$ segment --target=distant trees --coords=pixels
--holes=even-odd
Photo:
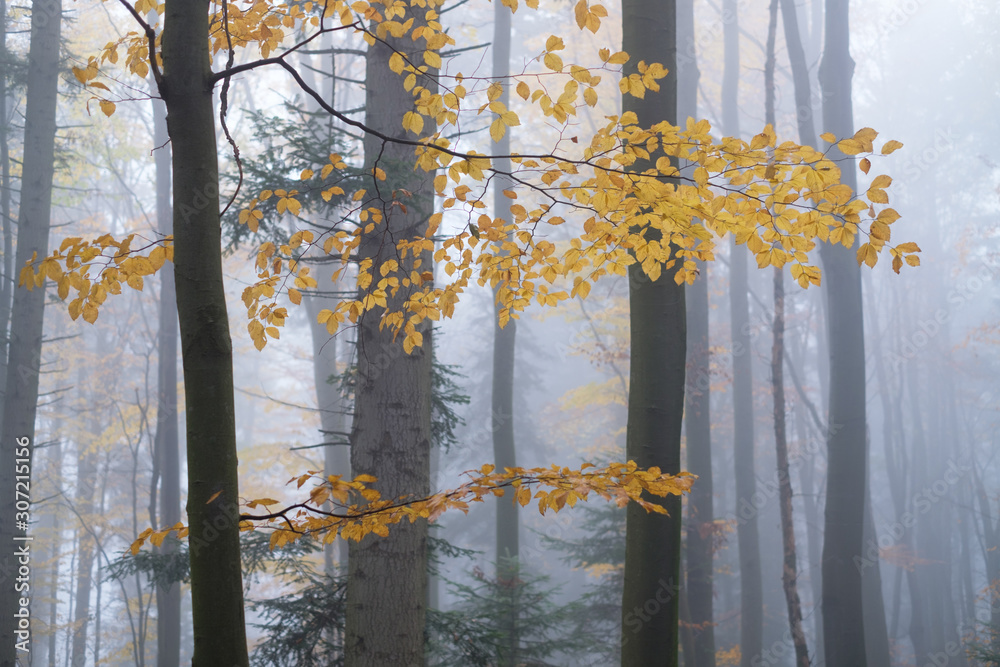
[[[26,533],[26,527],[15,525],[15,448],[27,446],[30,460],[35,443],[35,426],[41,358],[45,293],[43,289],[19,289],[14,291],[4,395],[0,450],[4,455],[0,469],[0,487],[6,495],[0,510],[0,571],[5,581],[0,597],[0,663],[14,665],[17,658],[16,617],[20,596],[12,582],[19,563],[14,551],[24,544],[13,538]],[[62,5],[60,0],[32,0],[31,31],[27,78],[27,98],[25,110],[24,148],[18,217],[16,266],[20,267],[34,258],[48,256],[56,129],[56,114],[61,54]],[[10,255],[8,236],[4,251]],[[30,498],[30,465],[27,483]],[[6,280],[13,280],[13,276],[5,274]]]

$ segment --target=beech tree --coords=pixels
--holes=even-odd
[[[5,583],[0,599],[0,663],[14,665],[17,658],[16,617],[20,596],[13,585],[18,563],[15,551],[21,543],[14,536],[26,534],[26,522],[16,525],[15,448],[27,446],[29,454],[33,451],[43,331],[44,290],[19,289],[14,291],[6,374],[0,449],[5,455],[0,473],[0,487],[7,494],[0,515],[0,573]],[[61,49],[60,43],[62,8],[60,0],[32,0],[31,29],[24,134],[24,152],[18,220],[17,265],[22,266],[48,254],[56,128],[56,117]],[[4,247],[9,256],[10,243]],[[27,485],[30,490],[30,466]]]
[[[152,72],[165,103],[173,156],[174,236],[133,248],[137,236],[65,239],[55,253],[23,268],[22,282],[54,280],[72,315],[93,323],[107,294],[142,286],[142,278],[174,259],[187,411],[188,523],[142,532],[132,549],[175,532],[190,541],[196,665],[246,664],[238,531],[267,527],[275,548],[306,535],[351,539],[346,648],[349,665],[421,659],[424,608],[426,519],[511,487],[521,505],[529,504],[533,484],[554,488],[535,495],[541,509],[570,506],[592,491],[629,505],[623,631],[625,664],[647,664],[654,654],[676,664],[676,595],[679,584],[680,494],[690,489],[690,478],[680,475],[679,434],[684,396],[684,285],[697,279],[697,262],[714,258],[714,238],[732,234],[765,266],[788,266],[802,287],[821,282],[809,255],[817,240],[849,246],[863,232],[862,258],[871,265],[887,247],[897,269],[917,248],[888,245],[878,230],[896,220],[881,181],[861,198],[841,183],[838,165],[817,149],[778,141],[770,126],[747,143],[737,138],[714,139],[709,122],[689,119],[682,130],[670,121],[676,107],[674,2],[666,12],[646,0],[625,3],[623,52],[602,49],[592,67],[562,61],[563,38],[549,35],[538,68],[510,80],[516,94],[563,128],[586,106],[596,106],[601,76],[618,75],[626,109],[577,145],[536,154],[483,155],[461,137],[448,138],[463,116],[484,117],[494,142],[522,120],[500,100],[504,85],[441,72],[441,50],[455,41],[441,26],[437,2],[327,4],[323,6],[213,5],[166,0],[161,52],[156,28],[141,17],[158,7],[122,3],[142,29],[124,36],[74,72],[108,115],[116,108],[99,76],[126,51],[123,66],[141,77]],[[260,243],[255,263],[259,279],[244,291],[249,334],[259,349],[278,337],[288,313],[278,298],[296,305],[318,284],[298,257],[313,248],[342,261],[330,278],[339,279],[348,263],[356,265],[357,294],[315,315],[331,336],[346,326],[358,326],[359,362],[352,450],[353,480],[305,473],[296,483],[312,485],[307,500],[273,512],[270,498],[238,505],[231,347],[221,271],[218,164],[212,94],[219,83],[223,129],[231,77],[262,67],[280,68],[321,108],[365,136],[364,182],[349,194],[341,185],[346,163],[339,154],[301,173],[301,186],[343,205],[345,225],[324,232],[296,231],[285,244]],[[605,275],[630,276],[632,358],[627,455],[632,461],[596,470],[486,470],[454,491],[427,496],[430,322],[452,315],[462,292],[475,281],[495,289],[501,328],[532,301],[547,307],[587,293]],[[355,121],[309,86],[287,57],[333,29],[360,33],[369,45],[366,121]],[[261,190],[239,215],[254,233],[265,215],[299,214],[298,190]],[[491,217],[481,209],[492,178],[511,178],[509,211]],[[578,28],[597,32],[607,10],[582,0],[573,9]],[[872,153],[877,132],[865,128],[837,145],[855,153]],[[654,594],[662,608],[652,622],[635,625],[627,614]],[[558,247],[536,229],[572,224],[571,242]],[[305,40],[283,49],[285,28],[304,28]],[[235,65],[235,51],[258,49],[262,58]],[[226,68],[212,72],[212,53],[227,54]],[[888,154],[901,145],[890,141],[881,150]]]

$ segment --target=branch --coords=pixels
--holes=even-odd
[[[154,79],[157,84],[158,90],[162,85],[162,75],[157,64],[155,43],[156,35],[152,27],[144,20],[130,3],[125,0],[119,0],[120,4],[128,11],[142,28],[147,38],[149,51],[149,59]]]

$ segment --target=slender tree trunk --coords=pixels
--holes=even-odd
[[[502,328],[499,324],[500,304],[494,291],[495,305],[492,381],[492,413],[494,462],[498,470],[516,467],[516,455],[513,400],[516,332],[516,320],[511,317]],[[515,589],[515,601],[519,577],[519,528],[518,507],[510,493],[503,496],[496,504],[496,572],[499,585]],[[494,4],[493,79],[504,84],[499,99],[505,107],[509,107],[511,28],[512,15],[509,8],[498,2]],[[511,667],[519,663],[518,604],[511,604],[500,630],[505,639],[505,648],[500,663]],[[509,179],[498,175],[493,182],[494,216],[509,220],[511,201],[503,192],[513,186]],[[510,135],[513,128],[509,128],[494,148],[498,155],[510,154]],[[501,172],[510,171],[510,159],[495,159],[495,168]]]
[[[823,604],[826,663],[832,667],[842,665],[866,667],[862,578],[856,563],[862,556],[867,461],[865,349],[860,274],[853,248],[823,244],[820,250],[824,273],[823,282],[827,297],[827,327],[830,358],[830,393],[824,551],[823,556]],[[823,115],[824,129],[840,137],[853,136],[852,79],[854,64],[849,51],[849,0],[826,0],[825,50],[819,71],[824,101]],[[842,181],[856,191],[857,183],[854,162],[831,147],[831,157],[841,159]]]
[[[431,397],[431,326],[426,321],[419,326],[424,345],[408,354],[402,349],[403,336],[379,325],[379,311],[365,312],[358,325],[358,371],[350,463],[354,474],[373,474],[384,499],[411,494],[420,497],[429,492],[429,464]],[[426,521],[396,525],[387,537],[372,536],[350,544],[345,650],[347,667],[380,667],[384,665],[422,665],[424,661],[424,634],[427,598]],[[394,242],[423,235],[433,206],[430,194],[433,174],[414,169],[413,147],[382,143],[377,137],[365,137],[366,166],[370,169],[378,162],[389,176],[389,182],[379,185],[385,219],[360,241],[359,257],[372,260],[371,274],[378,277],[382,262],[399,257]],[[366,80],[366,125],[391,136],[404,137],[401,118],[412,106],[412,96],[404,90],[402,78],[390,70],[388,62],[394,49],[418,61],[421,48],[408,39],[388,38],[369,47]],[[408,294],[403,290],[387,299],[389,310],[400,310]],[[416,257],[410,254],[398,261],[402,275],[409,275]],[[395,204],[388,199],[393,191],[404,197],[403,190],[411,195]],[[416,84],[433,88],[433,71]],[[430,253],[418,255],[424,267],[430,266]],[[416,20],[419,26],[423,13],[418,12]]]
[[[683,414],[686,355],[685,289],[674,282],[674,270],[665,270],[656,282],[649,279],[637,263],[629,267],[631,355],[626,455],[641,467],[658,466],[663,473],[674,474],[680,472],[680,440]],[[680,587],[681,499],[671,495],[662,503],[669,515],[651,514],[632,503],[626,510],[626,552],[624,569],[622,667],[677,666],[678,657],[678,594]],[[643,100],[625,95],[622,109],[636,113],[640,125],[647,126],[665,120],[674,124],[677,106],[676,47],[676,1],[627,0],[623,2],[623,50],[632,56],[623,74],[634,73],[640,61],[661,63],[669,71],[658,92],[648,91]],[[658,238],[654,230],[647,230],[648,238]],[[644,169],[643,163],[637,162],[634,169]]]
[[[753,388],[746,249],[736,245],[734,239],[730,246],[730,315],[733,367],[734,453],[738,552],[740,581],[740,629],[741,667],[751,667],[752,658],[760,655],[763,649],[763,592],[757,511],[752,503],[756,490]],[[740,136],[738,98],[740,64],[738,0],[723,0],[724,41],[724,69],[722,91],[723,130],[726,136]]]
[[[9,351],[0,446],[4,456],[0,464],[0,488],[5,490],[5,499],[0,511],[0,576],[4,583],[0,597],[0,664],[13,666],[18,657],[23,658],[27,655],[16,650],[16,641],[27,641],[26,635],[16,635],[20,595],[14,586],[18,565],[17,550],[30,547],[30,542],[14,539],[25,535],[26,529],[15,524],[15,449],[27,446],[29,460],[35,444],[35,424],[42,343],[45,289],[21,289],[14,290]],[[21,267],[35,256],[42,259],[47,255],[50,224],[60,56],[60,40],[62,9],[60,0],[33,0],[25,114],[24,151],[18,229],[17,266]]]
[[[714,519],[711,443],[710,389],[711,385],[710,365],[708,267],[706,263],[699,262],[700,277],[686,291],[686,313],[689,380],[685,394],[686,404],[684,413],[688,470],[698,476],[688,500],[688,519],[685,532],[686,550],[685,554],[687,598],[693,632],[693,655],[685,659],[686,664],[698,667],[715,667],[713,561]],[[697,96],[699,75],[695,34],[693,0],[679,0],[677,4],[678,82],[678,118],[682,127],[688,118],[697,116]]]
[[[13,273],[15,250],[13,243],[13,227],[11,217],[11,197],[9,149],[10,133],[7,104],[8,99],[7,82],[10,71],[9,54],[7,50],[6,38],[7,0],[0,0],[0,211],[3,239],[3,270],[0,285],[0,386],[6,386],[8,351],[8,328],[10,319],[11,295],[16,279]]]
[[[167,0],[162,47],[164,78],[159,90],[167,106],[167,125],[173,153],[172,172],[176,295],[184,375],[188,482],[187,510],[189,526],[190,569],[194,634],[193,667],[240,666],[248,665],[238,523],[239,503],[232,350],[222,271],[218,165],[208,42],[208,3],[203,0]]]
[[[159,303],[157,417],[154,447],[160,474],[159,515],[161,527],[172,526],[181,520],[179,440],[177,404],[177,341],[178,331],[176,294],[173,263],[167,262],[160,270],[160,299]],[[179,582],[166,587],[158,585],[156,594],[157,608],[157,667],[172,667],[180,662],[181,595]],[[170,203],[171,181],[171,164],[165,110],[161,100],[153,99],[153,110],[155,157],[157,225],[160,235],[173,234],[172,212]],[[166,555],[176,552],[178,542],[172,535],[161,546],[160,553]]]
[[[321,436],[324,443],[324,470],[326,475],[340,475],[346,478],[350,477],[350,443],[347,428],[346,411],[339,384],[335,379],[339,372],[337,367],[338,349],[336,337],[331,337],[324,326],[317,321],[317,314],[325,307],[331,307],[335,300],[321,295],[309,295],[304,299],[309,319],[313,353],[313,371],[317,402],[321,423]],[[337,566],[346,572],[348,553],[347,540],[338,539],[335,543],[326,545],[324,550],[325,570],[328,575],[335,575]],[[331,279],[333,271],[328,263],[320,263],[313,271],[321,290],[337,289]]]
[[[71,665],[84,665],[87,661],[87,638],[90,616],[90,600],[93,581],[92,574],[94,563],[95,543],[87,525],[81,525],[78,529],[78,551],[76,581],[76,606],[75,610],[71,660]],[[94,485],[97,469],[97,451],[89,451],[90,442],[78,442],[79,451],[77,461],[77,487],[75,504],[77,511],[84,521],[89,521],[93,515]],[[96,419],[90,419],[92,435],[99,434],[102,429]]]
[[[777,469],[779,484],[779,500],[783,553],[782,582],[791,634],[796,656],[796,667],[809,667],[810,662],[802,620],[802,611],[797,585],[798,573],[792,500],[793,496],[788,458],[786,423],[786,405],[783,370],[784,359],[785,307],[784,272],[780,267],[773,267],[773,291],[774,311],[771,362],[773,413]],[[765,80],[765,108],[766,123],[773,126],[775,122],[775,88],[774,75],[776,63],[775,48],[779,0],[771,0],[769,7],[769,20],[766,47]],[[786,32],[788,27],[786,14]]]

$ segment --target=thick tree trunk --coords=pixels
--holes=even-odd
[[[856,560],[862,557],[867,462],[865,349],[860,274],[853,248],[823,244],[820,250],[824,272],[823,283],[827,296],[827,327],[830,358],[830,380],[827,478],[823,562],[823,604],[826,663],[831,666],[842,665],[866,667],[862,579]],[[825,50],[819,71],[824,103],[823,113],[824,129],[840,137],[853,136],[852,79],[854,64],[849,51],[849,0],[826,0]],[[842,182],[857,190],[854,162],[831,147],[831,157],[841,160]]]
[[[203,0],[167,0],[162,48],[164,79],[160,89],[167,108],[167,125],[173,153],[172,172],[176,294],[185,390],[188,486],[187,511],[189,525],[190,569],[194,634],[193,667],[248,665],[238,523],[239,512],[238,467],[235,426],[232,351],[222,269],[218,166],[208,41],[208,3]]]
[[[160,287],[158,346],[157,422],[154,447],[160,473],[159,522],[161,527],[172,526],[181,520],[180,493],[180,474],[177,387],[177,339],[178,335],[177,306],[173,264],[168,262],[160,269]],[[181,604],[180,583],[174,583],[168,587],[158,586],[156,594],[157,608],[157,667],[173,667],[180,662],[180,642]],[[153,99],[153,108],[155,155],[156,191],[156,205],[158,232],[162,235],[173,234],[172,212],[170,203],[171,181],[171,165],[165,111],[161,100]],[[178,541],[171,536],[161,545],[160,554],[171,554],[176,552]]]
[[[15,480],[15,450],[27,445],[29,460],[35,444],[35,425],[42,342],[45,289],[14,289],[7,376],[5,384],[4,415],[0,432],[0,450],[4,455],[0,465],[0,489],[4,490],[4,501],[0,510],[0,576],[5,582],[0,595],[0,665],[14,665],[16,660],[28,656],[16,649],[16,641],[27,641],[27,636],[16,636],[20,595],[14,586],[19,564],[15,551],[32,543],[14,539],[24,536],[26,529],[15,524],[15,481],[29,481],[31,477]],[[18,229],[17,268],[36,257],[47,257],[50,224],[60,53],[60,39],[62,8],[60,0],[34,0],[32,4],[27,96],[25,111],[24,150]]]
[[[680,440],[683,414],[686,355],[686,327],[684,288],[675,284],[673,270],[664,271],[657,281],[651,281],[636,263],[629,268],[631,354],[626,455],[641,467],[658,466],[664,474],[680,472]],[[624,570],[622,648],[622,667],[676,666],[678,658],[678,594],[680,587],[681,499],[671,495],[662,503],[669,515],[650,514],[633,503],[626,510],[626,550]],[[643,100],[625,95],[622,109],[636,113],[640,125],[647,126],[664,120],[675,123],[677,91],[676,64],[676,1],[626,0],[623,4],[623,50],[632,56],[623,74],[635,73],[639,61],[662,63],[669,72],[656,94],[649,90]]]
[[[688,470],[698,476],[688,500],[688,519],[685,532],[686,593],[693,637],[692,655],[685,654],[685,664],[697,667],[715,667],[713,562],[714,522],[712,464],[711,450],[709,305],[707,264],[699,262],[700,275],[694,285],[687,289],[686,306],[688,361],[687,373],[689,378],[685,396],[686,402],[684,414]],[[699,76],[695,35],[693,0],[681,0],[677,3],[678,83],[678,118],[682,127],[688,118],[697,116],[697,96]]]
[[[424,496],[429,490],[429,465],[431,394],[431,328],[428,321],[419,326],[424,345],[408,354],[402,349],[403,336],[379,325],[380,311],[369,311],[358,324],[358,371],[350,464],[354,474],[371,474],[377,478],[376,487],[385,499],[406,495]],[[347,667],[411,666],[424,664],[424,634],[427,598],[427,522],[395,525],[388,537],[369,536],[359,543],[350,542],[345,651]],[[370,170],[377,161],[390,177],[388,182],[379,185],[385,219],[361,239],[360,258],[372,260],[371,273],[377,277],[383,261],[399,258],[399,271],[409,276],[415,257],[398,258],[394,241],[422,236],[433,208],[430,192],[433,173],[413,170],[414,156],[412,147],[384,143],[370,135],[365,140],[366,165]],[[403,89],[403,78],[392,72],[387,64],[394,49],[418,61],[421,49],[408,39],[388,39],[369,47],[366,82],[366,125],[385,134],[402,138],[405,133],[400,123],[404,113],[412,108],[412,96]],[[387,299],[389,310],[400,310],[408,293],[403,290]],[[431,78],[422,78],[417,84],[433,88]],[[389,198],[394,191],[402,199],[396,205]],[[424,267],[430,266],[430,255],[420,256]]]

